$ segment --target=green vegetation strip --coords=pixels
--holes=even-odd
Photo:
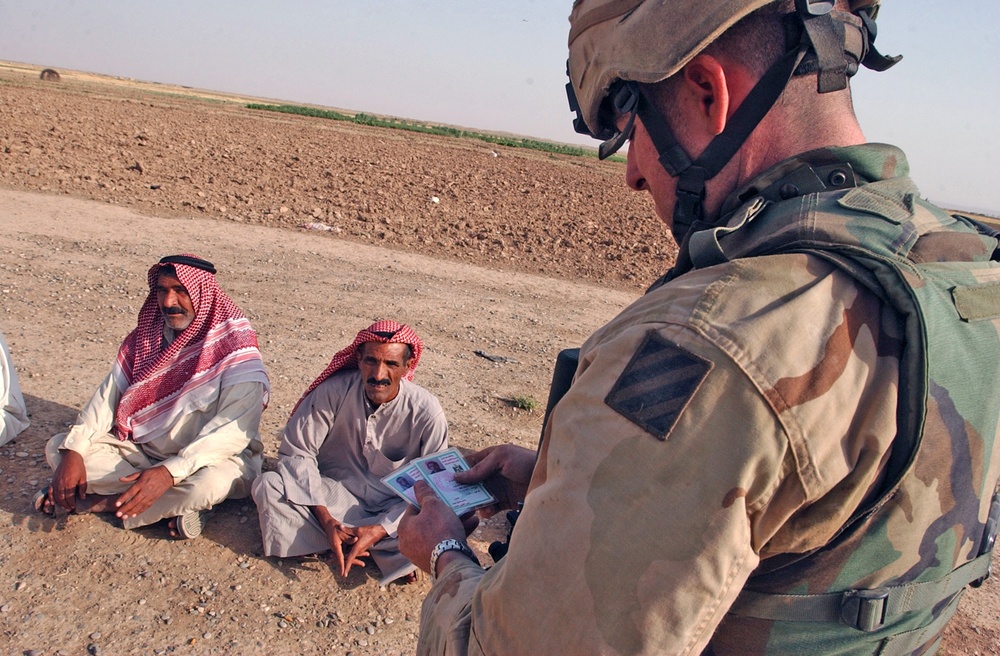
[[[596,157],[596,151],[577,147],[530,139],[499,136],[459,129],[451,127],[377,117],[362,113],[348,115],[335,111],[309,107],[289,105],[275,105],[250,103],[246,107],[250,109],[270,111],[350,122],[362,125],[404,130],[429,134],[474,139],[497,145],[519,148],[524,148],[566,155]],[[611,160],[623,162],[622,156],[612,156]]]

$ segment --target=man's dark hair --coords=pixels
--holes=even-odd
[[[796,11],[794,0],[782,0],[764,6],[747,15],[725,32],[705,49],[705,53],[740,62],[759,77],[763,75],[771,65],[775,63],[785,51],[785,34],[783,24],[783,16]]]

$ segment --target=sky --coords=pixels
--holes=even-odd
[[[578,144],[597,144],[573,132],[564,92],[570,0],[268,0],[0,0],[0,59],[33,64],[352,110]],[[1000,104],[1000,0],[884,0],[879,20],[878,48],[885,54],[904,54],[903,62],[883,74],[862,70],[853,82],[856,109],[868,140],[900,145],[909,157],[912,173],[923,195],[947,207],[1000,215],[1000,122],[996,118]]]

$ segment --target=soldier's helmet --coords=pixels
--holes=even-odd
[[[744,104],[754,105],[743,110],[752,117],[720,136],[711,161],[692,161],[677,145],[668,126],[655,131],[665,135],[656,146],[665,169],[698,196],[700,187],[723,167],[778,98],[792,75],[817,73],[819,93],[843,89],[861,64],[876,70],[885,70],[900,58],[883,56],[874,48],[875,20],[881,0],[849,0],[849,11],[836,10],[836,0],[574,0],[570,21],[567,92],[577,131],[604,140],[599,153],[604,159],[624,144],[637,114],[648,128],[660,118],[644,97],[638,83],[656,83],[673,75],[723,33],[751,13],[773,3],[779,10],[786,6],[784,55],[765,73]],[[682,213],[700,213],[700,200],[680,208]],[[629,116],[625,130],[619,130],[615,121],[622,116]],[[675,222],[690,222],[699,216],[675,216]]]

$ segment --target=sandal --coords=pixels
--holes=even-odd
[[[180,539],[193,539],[198,537],[202,532],[207,522],[208,515],[208,511],[192,511],[174,518],[174,530]]]
[[[48,494],[48,488],[46,487],[37,492],[33,499],[33,506],[36,511],[47,516],[52,517],[56,517],[56,504],[49,499]]]

